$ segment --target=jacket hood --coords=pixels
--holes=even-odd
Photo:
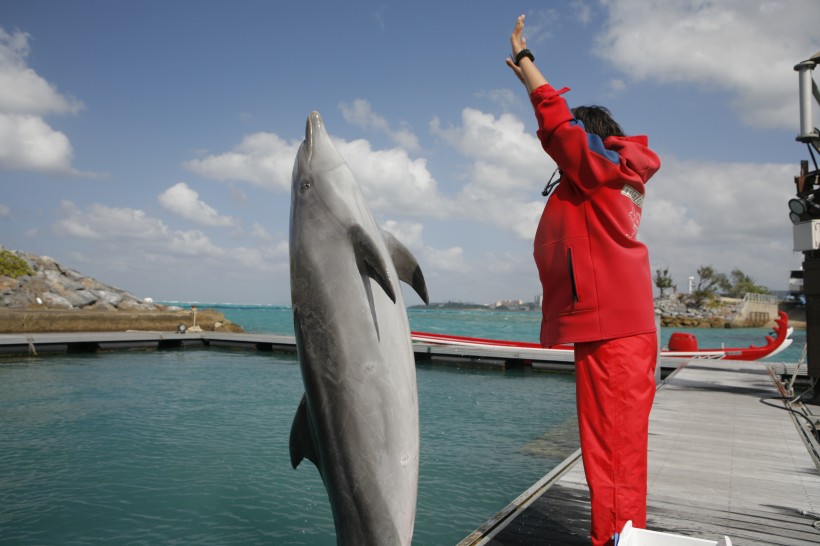
[[[661,164],[658,156],[652,150],[648,148],[648,138],[644,135],[628,136],[608,137],[604,142],[605,147],[618,153],[625,161],[627,167],[638,175],[645,184],[659,169]]]

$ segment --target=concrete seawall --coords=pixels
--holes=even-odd
[[[175,332],[181,323],[187,329],[194,327],[194,314],[191,310],[135,311],[90,311],[78,309],[68,310],[26,309],[0,309],[0,333],[116,332],[122,332],[131,330],[144,331],[158,331]],[[244,332],[242,328],[226,319],[223,314],[212,309],[202,309],[196,311],[196,325],[206,331],[235,332]]]

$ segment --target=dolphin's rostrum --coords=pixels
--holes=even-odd
[[[412,537],[417,495],[419,452],[418,402],[414,359],[407,316],[398,280],[409,283],[426,303],[428,298],[424,279],[415,257],[394,236],[380,229],[369,210],[355,177],[333,144],[317,111],[308,116],[305,139],[297,154],[293,172],[290,227],[290,259],[292,304],[297,347],[305,392],[293,422],[290,439],[291,462],[295,469],[305,457],[317,466],[327,489],[334,518],[338,545],[409,545]]]

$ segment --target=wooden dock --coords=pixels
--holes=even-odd
[[[284,335],[222,332],[167,332],[127,331],[116,332],[0,334],[0,355],[28,355],[54,353],[73,353],[136,349],[153,350],[164,350],[184,348],[198,348],[237,349],[267,352],[296,353],[295,336]],[[413,343],[416,362],[429,361],[437,364],[476,368],[508,369],[527,366],[538,370],[574,373],[574,359],[571,351],[542,353],[533,349],[507,347],[444,345],[428,343]],[[681,359],[662,359],[661,364],[663,376],[673,372],[681,363]]]
[[[666,380],[657,393],[650,420],[647,529],[715,541],[727,535],[734,545],[820,545],[820,448],[809,430],[820,421],[820,408],[795,403],[788,411],[777,374],[764,363],[722,361],[690,362]],[[463,541],[459,545],[589,545],[589,499],[579,451]]]

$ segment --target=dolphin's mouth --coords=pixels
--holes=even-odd
[[[315,138],[318,133],[323,121],[319,113],[314,111],[309,114],[306,124],[305,135],[305,143],[306,159],[309,163],[313,155],[315,143]]]
[[[330,172],[346,163],[341,156],[327,133],[322,116],[314,110],[307,118],[305,133],[305,140],[302,146],[304,165],[307,169],[303,172]]]

